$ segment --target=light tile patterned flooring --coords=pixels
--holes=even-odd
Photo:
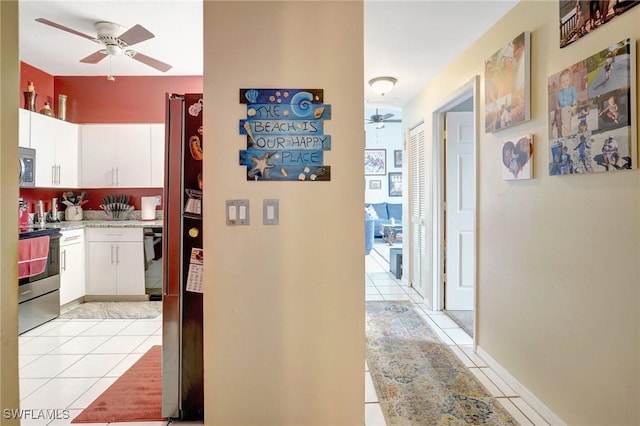
[[[367,301],[382,300],[404,300],[411,301],[416,309],[438,335],[461,360],[489,391],[521,425],[549,426],[549,424],[524,401],[473,352],[473,339],[442,311],[429,311],[423,303],[423,298],[411,288],[406,286],[389,272],[389,263],[375,250],[371,250],[370,254],[366,256],[365,262],[366,278],[365,296]],[[386,426],[383,415],[368,367],[365,362],[365,418],[366,426]]]
[[[51,408],[68,410],[68,419],[46,420],[23,419],[22,425],[66,425],[105,390],[152,346],[161,344],[161,317],[153,319],[127,320],[54,320],[24,334],[19,337],[19,368],[21,409],[38,409]],[[471,338],[443,313],[430,311],[425,308],[419,295],[391,275],[388,263],[372,249],[371,254],[366,256],[366,300],[411,300],[429,324],[489,390],[522,425],[549,425],[520,398],[473,353]],[[385,425],[384,418],[365,362],[365,412],[366,426]],[[113,423],[118,426],[165,426],[167,422],[140,422],[136,423]],[[185,426],[194,423],[180,422]]]

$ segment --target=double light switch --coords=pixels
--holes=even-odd
[[[249,200],[246,199],[242,200],[226,200],[226,223],[228,226],[233,225],[249,225],[250,221],[249,210]]]

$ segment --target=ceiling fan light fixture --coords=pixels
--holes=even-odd
[[[397,82],[397,78],[386,76],[381,77],[377,77],[370,80],[369,83],[370,87],[379,95],[382,96],[386,95],[390,91],[391,91]]]
[[[110,44],[105,46],[105,49],[109,55],[117,56],[123,54],[123,52],[121,48],[117,45]]]

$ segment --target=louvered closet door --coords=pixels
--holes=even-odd
[[[424,125],[422,124],[410,131],[410,200],[411,240],[410,251],[411,261],[410,259],[411,270],[410,281],[415,290],[424,296],[425,272],[426,259],[425,222],[426,201],[425,192],[426,185],[425,162],[425,142]]]

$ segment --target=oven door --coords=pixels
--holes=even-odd
[[[37,275],[24,277],[18,280],[18,291],[19,295],[18,306],[18,332],[21,334],[59,316],[60,312],[60,298],[59,294],[60,282],[60,265],[59,261],[60,255],[59,241],[61,236],[58,228],[38,228],[20,233],[20,240],[48,235],[49,243],[46,267],[43,272]]]

